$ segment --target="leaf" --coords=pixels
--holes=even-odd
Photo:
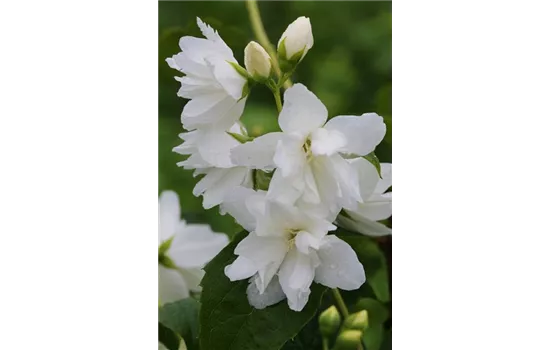
[[[370,162],[376,169],[380,178],[382,178],[381,171],[381,167],[380,162],[378,158],[373,151],[370,153],[363,157]]]
[[[382,350],[391,350],[392,348],[392,338],[391,340],[392,333],[391,329],[387,330],[386,330],[384,335],[384,339],[380,348]]]
[[[158,325],[158,336],[159,342],[160,342],[169,350],[178,350],[180,343],[180,339],[177,334],[176,334],[171,330],[168,328],[164,326],[159,322]]]
[[[159,313],[158,315],[159,323],[179,335],[183,338],[189,350],[199,349],[198,342],[199,310],[200,306],[199,302],[191,298],[187,298],[176,302],[166,304],[159,308]]]
[[[363,339],[365,346],[366,344],[366,349],[371,350],[378,350],[380,349],[384,339],[384,329],[382,324],[370,326],[364,331],[363,335]]]
[[[249,305],[246,294],[247,280],[232,282],[224,275],[224,268],[234,261],[236,257],[233,252],[237,244],[246,236],[248,232],[244,231],[235,236],[234,240],[215,257],[205,268],[206,273],[201,283],[203,290],[201,296],[200,325],[200,344],[202,349],[231,350],[278,350],[290,339],[295,337],[298,333],[316,313],[326,288],[316,284],[312,284],[308,303],[301,312],[295,312],[289,309],[286,300],[262,310],[255,309]]]
[[[359,260],[364,267],[367,280],[375,295],[378,300],[384,303],[390,301],[389,280],[387,266],[384,254],[383,253],[377,243],[369,237],[365,236],[344,234],[345,235],[339,234],[346,231],[339,229],[338,231],[338,237],[347,242],[353,248],[357,255]]]

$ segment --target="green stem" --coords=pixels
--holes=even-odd
[[[246,3],[247,9],[249,14],[249,18],[255,35],[260,44],[264,47],[270,56],[277,77],[281,78],[281,72],[280,68],[278,64],[277,54],[274,47],[269,40],[264,28],[259,10],[258,5],[256,0],[247,0]],[[284,84],[285,89],[292,86],[292,82],[288,78]]]
[[[345,303],[338,289],[336,288],[330,290],[332,291],[337,306],[341,313],[344,319],[344,320],[349,316],[349,312]],[[358,349],[362,350],[363,348],[362,344],[359,344]]]
[[[325,350],[329,350],[329,340],[328,338],[323,336],[322,339],[322,349]]]
[[[330,290],[332,291],[337,306],[341,313],[344,319],[348,317],[349,316],[349,312],[341,295],[338,289],[336,288]]]
[[[282,104],[281,100],[280,89],[278,88],[276,88],[273,92],[275,99],[276,104],[278,112],[280,113],[282,109]]]

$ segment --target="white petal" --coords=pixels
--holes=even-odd
[[[221,204],[227,193],[234,188],[242,185],[247,177],[248,169],[244,167],[236,167],[234,168],[228,169],[224,176],[212,187],[206,190],[203,194],[203,206],[205,209],[209,209],[217,205]]]
[[[200,117],[207,113],[219,104],[223,102],[226,104],[223,106],[228,106],[232,105],[233,101],[231,99],[227,99],[227,95],[222,91],[217,91],[215,92],[201,95],[187,102],[184,107],[182,117],[185,118],[193,118]]]
[[[159,198],[159,244],[166,240],[170,238],[176,233],[176,229],[180,222],[180,208],[178,195],[173,191],[163,191]]]
[[[240,186],[234,188],[226,193],[223,201],[220,205],[220,212],[223,216],[227,212],[234,218],[236,222],[249,232],[254,231],[256,227],[256,218],[253,211],[251,211],[247,205],[247,200],[252,197],[259,197],[261,202],[261,198],[265,198],[265,191],[258,192],[250,188]],[[252,198],[251,203],[255,200]],[[253,205],[259,205],[258,203]]]
[[[287,178],[283,177],[281,169],[276,169],[273,174],[269,187],[267,194],[267,198],[271,200],[292,205],[301,196],[304,190],[305,183],[304,178],[299,176],[299,175],[292,178]]]
[[[177,93],[177,96],[189,99],[197,98],[201,96],[215,93],[221,89],[221,86],[210,79],[188,76],[182,77],[175,77],[175,80],[179,81],[181,84],[180,88]]]
[[[217,233],[213,232],[209,225],[203,224],[190,224],[179,229],[167,253],[177,266],[183,268],[198,267],[202,267],[207,263],[215,256],[228,244],[229,240],[225,234]]]
[[[206,129],[200,131],[200,135],[201,139],[197,142],[198,151],[203,159],[208,162],[211,166],[215,167],[226,168],[231,167],[234,165],[231,160],[230,153],[231,148],[239,145],[239,142],[225,132],[215,129]]]
[[[374,192],[380,194],[385,192],[388,188],[392,186],[392,165],[389,163],[381,163],[381,171],[382,179],[380,179]]]
[[[310,292],[310,286],[313,280],[316,262],[311,256],[300,253],[297,249],[291,249],[287,254],[280,268],[279,275],[280,284],[288,300],[289,308],[295,311],[301,311],[307,303]]]
[[[234,100],[238,100],[242,97],[243,93],[243,87],[247,82],[245,78],[238,73],[235,69],[227,60],[219,57],[206,58],[207,62],[218,83],[224,88],[225,92],[231,96]]]
[[[371,220],[363,216],[356,212],[346,210],[346,213],[352,218],[348,218],[342,215],[338,216],[337,221],[338,225],[348,230],[360,233],[364,235],[377,237],[380,236],[384,236],[392,234],[392,230],[384,225],[380,223]]]
[[[203,269],[197,268],[191,268],[187,269],[180,269],[179,271],[181,275],[184,279],[186,284],[191,291],[196,292],[200,292],[201,290],[200,283],[205,273]]]
[[[318,255],[321,263],[315,270],[315,281],[330,288],[338,288],[344,290],[354,290],[359,288],[366,280],[364,269],[362,265],[359,261],[355,252],[348,244],[334,235],[327,235],[324,240],[323,243],[318,251]]]
[[[310,91],[303,84],[294,84],[291,88],[287,89],[284,95],[284,102],[282,110],[279,116],[279,124],[282,130],[286,133],[296,132],[305,136],[318,128],[322,127],[327,120],[328,112],[323,103]]]
[[[354,212],[358,213],[363,216],[373,221],[378,221],[388,219],[392,214],[392,194],[390,191],[389,193],[379,194],[375,194],[370,197],[365,203],[359,204],[357,208]]]
[[[238,145],[231,149],[231,159],[234,165],[246,166],[254,169],[271,170],[275,168],[274,157],[277,144],[282,137],[283,134],[279,132],[273,132],[261,136],[253,140],[253,141]]]
[[[380,179],[379,175],[375,167],[367,160],[361,157],[347,161],[352,165],[350,166],[357,171],[359,181],[361,197],[364,202],[370,198],[375,191],[379,183]]]
[[[340,207],[350,208],[354,208],[357,202],[363,202],[360,190],[358,172],[339,154],[335,154],[330,157],[325,157],[325,169],[332,178],[336,180],[339,189],[337,202]],[[323,186],[319,183],[318,183],[318,188]]]
[[[226,276],[231,280],[229,281],[235,281],[245,279],[250,277],[254,275],[258,270],[255,263],[251,260],[243,256],[239,256],[233,263],[225,267],[224,272]]]
[[[189,296],[189,292],[188,288],[179,272],[173,269],[169,269],[159,265],[158,270],[159,292],[159,299],[162,304],[172,302],[186,298]]]
[[[304,190],[301,198],[304,202],[316,204],[320,203],[321,199],[318,187],[315,178],[311,164],[307,163],[304,167],[303,177],[304,183]]]
[[[243,256],[253,261],[257,265],[258,270],[265,267],[271,263],[280,263],[283,259],[287,250],[287,244],[286,240],[278,237],[259,237],[253,232],[252,232],[238,244],[234,251],[236,255]]]
[[[367,113],[360,116],[338,116],[329,120],[325,126],[326,130],[335,130],[346,136],[347,141],[347,145],[341,149],[341,152],[363,156],[373,151],[378,144],[382,141],[386,132],[386,127],[382,118],[375,113]]]
[[[271,281],[263,293],[261,294],[256,285],[254,278],[250,280],[249,285],[247,289],[247,295],[250,305],[257,309],[264,309],[264,308],[275,304],[285,299],[285,295],[279,283],[277,276],[275,276]]]
[[[308,249],[312,248],[316,250],[319,249],[320,244],[321,240],[317,238],[308,232],[304,231],[300,231],[296,236],[295,241],[295,245],[299,252],[305,254],[309,254],[310,250]]]
[[[217,99],[223,95],[214,94],[210,94],[210,101],[206,97],[201,101],[202,105],[187,107],[194,99],[185,106],[181,117],[181,121],[184,128],[188,130],[192,130],[198,128],[211,128],[216,126],[216,128],[224,131],[231,127],[241,116],[247,99],[243,99],[237,102],[231,96],[227,95],[221,100]]]
[[[306,154],[303,148],[304,139],[296,135],[287,135],[285,134],[278,140],[273,160],[275,164],[282,172],[282,176],[286,178],[287,177],[295,175],[303,176],[304,167],[307,162]]]
[[[153,204],[153,214],[152,216],[153,222],[152,226],[153,230],[153,234],[152,238],[153,248],[158,248],[160,239],[159,231],[160,231],[159,209],[159,201],[154,199]]]
[[[314,155],[323,155],[330,156],[345,149],[347,143],[346,136],[336,130],[331,130],[324,128],[320,128],[313,131],[311,135],[311,150]]]
[[[201,19],[197,17],[197,24],[201,31],[204,36],[209,40],[213,42],[218,46],[220,51],[224,52],[228,56],[234,56],[231,50],[226,44],[220,36],[217,31],[211,28],[208,24],[204,23]]]

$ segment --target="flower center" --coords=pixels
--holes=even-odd
[[[303,149],[306,154],[306,159],[307,157],[308,161],[310,160],[312,156],[311,145],[311,139],[309,135],[305,142],[303,146]]]
[[[287,240],[288,238],[287,245],[287,251],[291,249],[295,244],[296,236],[301,230],[295,229],[289,229],[285,232],[287,232]]]

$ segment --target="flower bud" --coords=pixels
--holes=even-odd
[[[309,18],[301,16],[289,25],[282,35],[278,43],[278,54],[281,60],[285,60],[295,65],[302,59],[313,45],[313,39],[312,30]]]
[[[363,331],[368,327],[368,314],[366,310],[362,310],[362,311],[349,315],[344,322],[344,328],[349,329]]]
[[[345,330],[339,334],[337,338],[335,343],[334,350],[356,350],[360,344],[362,336],[362,332],[358,330]]]
[[[269,55],[263,47],[257,43],[252,40],[246,47],[244,53],[244,57],[245,65],[246,69],[251,76],[256,80],[260,80],[261,81],[267,79],[270,75],[272,66],[271,61]]]
[[[319,319],[319,326],[321,334],[326,337],[330,337],[338,331],[341,321],[340,315],[335,306],[332,306],[320,314]]]

